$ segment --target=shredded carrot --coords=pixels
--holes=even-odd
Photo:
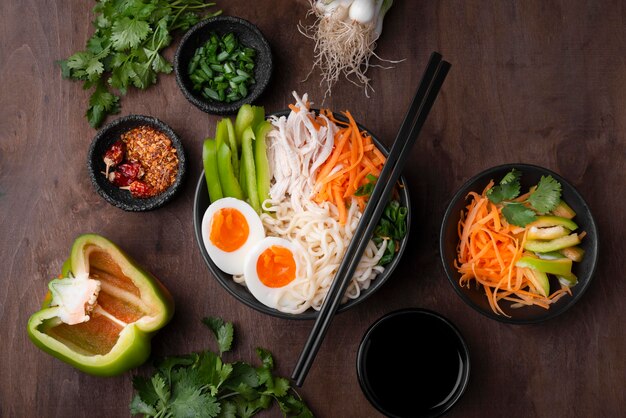
[[[300,109],[298,106],[291,104],[288,105],[288,106],[290,110],[291,110],[295,113],[298,113]]]
[[[316,193],[314,200],[319,203],[328,201],[336,205],[339,210],[339,222],[344,225],[348,217],[346,208],[354,197],[361,210],[363,210],[368,198],[364,196],[354,196],[358,189],[370,182],[367,175],[379,176],[386,159],[380,150],[374,144],[371,137],[367,132],[360,129],[349,111],[343,112],[348,122],[338,120],[329,110],[322,110],[321,113],[340,128],[335,136],[335,146],[331,154],[326,161],[320,168],[316,178]]]
[[[487,197],[487,191],[495,185],[492,180],[481,194],[470,192],[467,197],[471,200],[463,212],[457,228],[459,239],[455,266],[461,275],[459,285],[463,287],[470,287],[472,281],[479,283],[484,288],[490,307],[495,314],[508,316],[498,303],[502,300],[512,302],[511,307],[538,306],[548,309],[550,305],[566,294],[572,294],[568,287],[563,287],[546,296],[540,293],[539,285],[530,269],[516,267],[516,262],[524,255],[524,244],[526,240],[526,229],[509,224],[502,214],[502,206],[492,203]]]

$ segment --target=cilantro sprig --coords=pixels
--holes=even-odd
[[[186,30],[204,18],[219,15],[221,10],[201,17],[198,12],[216,3],[206,3],[202,0],[178,0],[173,2],[166,0],[98,0],[93,10],[95,31],[87,41],[85,50],[77,52],[59,63],[63,77],[76,81],[83,81],[83,89],[93,89],[86,114],[89,124],[95,128],[99,127],[107,115],[118,113],[120,109],[120,95],[126,95],[129,87],[145,89],[156,82],[158,73],[171,73],[173,66],[160,54],[172,41],[172,32],[179,29]],[[111,92],[108,88],[117,89],[119,95]]]
[[[526,200],[519,202],[512,201],[520,195],[521,189],[520,181],[521,177],[521,172],[517,170],[513,169],[503,177],[499,184],[493,187],[487,191],[487,197],[491,202],[504,205],[502,209],[502,213],[508,222],[513,225],[524,227],[537,219],[537,214],[542,214],[547,213],[555,209],[560,202],[561,194],[561,184],[551,176],[542,176],[540,180],[534,189],[532,188],[529,196]]]
[[[383,241],[387,241],[384,253],[377,265],[384,266],[390,263],[395,256],[397,250],[399,250],[399,242],[405,237],[407,228],[406,219],[409,210],[397,201],[393,200],[387,204],[379,222],[374,231],[372,239],[377,246],[381,245]],[[360,186],[354,193],[355,196],[370,196],[374,188],[378,178],[372,174],[368,174],[366,178],[368,182]]]
[[[208,351],[179,356],[168,357],[157,364],[155,374],[149,378],[136,376],[133,380],[133,386],[137,392],[130,403],[131,414],[142,414],[146,417],[161,417],[180,418],[187,417],[210,418],[248,418],[276,403],[285,417],[302,418],[312,418],[313,414],[291,385],[287,379],[273,375],[274,360],[270,352],[261,348],[256,349],[261,365],[257,367],[245,362],[238,361],[231,363],[224,362],[221,355],[230,350],[234,335],[233,325],[215,316],[202,319],[216,337],[220,354]]]

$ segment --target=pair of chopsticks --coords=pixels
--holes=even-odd
[[[297,386],[302,386],[334,316],[377,224],[384,211],[391,193],[400,176],[409,154],[442,86],[450,67],[449,63],[443,60],[439,53],[433,52],[416,93],[402,124],[383,168],[374,188],[349,246],[340,265],[309,336],[292,374],[292,378]]]

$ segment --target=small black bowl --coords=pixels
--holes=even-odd
[[[123,210],[136,212],[153,210],[160,207],[173,198],[180,187],[185,175],[186,167],[186,160],[181,141],[169,126],[156,118],[142,115],[130,115],[116,119],[98,131],[92,142],[89,150],[87,163],[90,178],[97,192],[109,203]],[[150,198],[142,199],[132,197],[129,191],[120,189],[108,181],[103,173],[106,168],[103,158],[104,154],[114,142],[120,139],[121,135],[139,126],[149,126],[163,133],[170,139],[178,157],[179,163],[177,176],[175,182],[166,190],[160,194]]]
[[[194,200],[193,216],[196,241],[202,256],[212,274],[224,289],[242,303],[262,313],[285,319],[296,319],[300,320],[315,319],[319,312],[311,308],[301,314],[293,314],[282,312],[276,309],[268,307],[256,299],[244,285],[236,283],[231,275],[225,273],[217,267],[208,254],[206,250],[202,236],[202,222],[204,214],[210,204],[204,172],[203,170],[198,179]],[[401,177],[400,182],[406,186],[400,189],[400,202],[409,209],[406,218],[407,231],[394,258],[385,268],[384,272],[380,274],[371,283],[369,288],[362,290],[358,298],[349,300],[341,305],[337,312],[343,312],[363,302],[378,290],[389,278],[399,263],[407,245],[411,222],[410,197],[405,177]],[[358,123],[359,130],[364,130],[369,132],[374,142],[385,156],[388,152],[375,135]],[[276,116],[288,115],[288,110],[272,114]],[[335,114],[336,119],[345,120],[340,114]]]
[[[562,177],[547,169],[537,166],[525,164],[506,164],[488,169],[471,178],[455,194],[445,212],[440,232],[440,249],[441,259],[448,278],[456,293],[472,308],[490,318],[507,323],[520,324],[529,324],[541,322],[555,317],[573,306],[583,295],[590,283],[597,265],[598,253],[598,234],[595,222],[588,206],[576,189]],[[457,255],[457,245],[459,240],[457,230],[460,214],[467,204],[466,197],[471,190],[480,194],[492,179],[496,184],[514,168],[521,172],[522,193],[526,192],[530,187],[537,184],[541,177],[550,175],[562,184],[562,198],[576,213],[574,220],[579,227],[578,232],[586,231],[586,235],[579,246],[586,250],[582,262],[573,264],[572,271],[578,278],[578,284],[572,287],[572,296],[566,295],[546,309],[536,306],[527,306],[513,309],[510,302],[502,300],[498,304],[509,317],[495,314],[490,307],[483,287],[472,286],[468,288],[459,286],[460,274],[454,266],[454,261]]]
[[[450,410],[463,394],[469,382],[470,368],[469,349],[460,332],[449,320],[434,312],[422,309],[411,308],[397,311],[387,314],[370,326],[360,343],[357,355],[357,377],[362,390],[366,397],[375,408],[390,418],[428,418],[440,416]]]
[[[183,94],[190,102],[203,111],[210,114],[225,115],[234,114],[243,104],[252,103],[259,98],[269,83],[273,69],[273,59],[269,44],[258,28],[246,20],[240,18],[228,16],[217,16],[202,21],[191,28],[184,36],[179,45],[174,58],[174,69],[177,83]],[[256,50],[254,73],[254,78],[256,82],[249,87],[247,96],[238,101],[229,103],[214,101],[204,98],[200,92],[193,89],[193,83],[189,77],[188,66],[195,53],[196,49],[206,43],[210,37],[211,33],[222,35],[230,33],[234,33],[242,44]]]

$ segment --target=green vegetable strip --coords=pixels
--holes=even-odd
[[[247,200],[249,196],[248,190],[247,186],[248,187],[246,179],[247,174],[246,173],[246,167],[244,163],[243,162],[243,157],[240,163],[240,167],[239,182],[242,189],[244,200]]]
[[[222,142],[217,154],[217,163],[220,182],[224,196],[231,197],[243,200],[243,196],[241,188],[233,170],[231,157],[232,155],[231,151],[228,145]]]
[[[257,212],[261,211],[259,200],[258,190],[256,176],[256,172],[253,149],[254,145],[255,137],[252,127],[248,127],[243,133],[242,138],[242,166],[245,167],[245,181],[248,194],[248,202]]]
[[[255,131],[256,140],[255,141],[254,157],[255,161],[259,203],[261,207],[264,201],[270,198],[270,182],[271,180],[269,164],[266,147],[266,136],[273,128],[272,124],[268,121],[264,121],[258,125]]]
[[[218,173],[216,140],[208,139],[204,141],[203,150],[203,163],[206,181],[211,203],[223,197],[223,194]]]
[[[263,107],[248,105],[250,104],[244,104],[239,110],[235,120],[234,128],[238,145],[241,146],[241,142],[243,133],[246,128],[251,127],[256,130],[256,125],[265,120],[265,115]]]
[[[237,176],[239,172],[240,167],[239,160],[239,155],[235,133],[234,127],[231,120],[228,118],[224,118],[223,120],[227,128],[227,132],[228,144],[231,150],[232,154],[232,161],[233,169]]]

